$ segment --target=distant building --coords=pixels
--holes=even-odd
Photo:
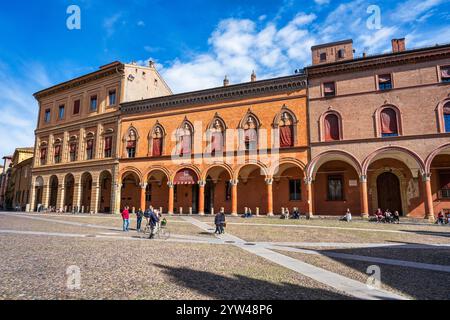
[[[8,182],[5,198],[6,198],[6,209],[12,209],[20,211],[25,211],[29,202],[31,183],[31,174],[33,161],[34,147],[30,147],[28,148],[17,148],[12,157],[10,171],[10,176]]]
[[[0,175],[0,209],[6,209],[6,197],[5,199],[8,183],[8,182],[10,175],[10,167],[12,156],[5,156],[1,159],[3,159],[3,163]]]

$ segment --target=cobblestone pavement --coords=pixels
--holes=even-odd
[[[2,262],[0,266],[0,299],[352,299],[354,296],[231,245],[178,217],[168,217],[172,237],[167,241],[153,241],[141,239],[134,230],[127,233],[121,232],[121,217],[113,216],[10,214],[0,213],[0,249],[2,253]],[[318,248],[309,248],[325,254],[314,255],[276,250],[281,254],[362,283],[367,280],[366,268],[374,263],[327,257],[326,252],[334,252],[450,266],[450,247],[439,247],[432,250],[420,248],[429,244],[449,243],[450,228],[421,225],[406,228],[386,226],[386,230],[406,230],[409,242],[421,246],[402,248],[405,239],[392,238],[393,233],[378,231],[376,243],[395,244],[392,248],[385,246],[378,248],[357,248],[358,243],[366,243],[372,241],[359,235],[370,231],[355,230],[357,237],[349,237],[350,230],[272,227],[273,220],[262,226],[265,222],[261,217],[255,225],[234,225],[241,230],[232,233],[248,241],[293,241],[291,247],[302,248],[301,244],[307,242],[318,242]],[[408,298],[427,299],[431,298],[448,299],[449,274],[418,269],[381,265],[383,289]],[[69,289],[66,282],[72,278],[65,273],[70,265],[79,266],[81,274],[81,285],[79,289]],[[332,223],[320,222],[320,226],[339,227]],[[274,233],[284,234],[284,237],[264,237]],[[361,222],[361,228],[372,228],[371,224]],[[334,242],[331,248],[322,247],[326,242]],[[299,236],[299,229],[310,234],[308,239],[306,234]],[[423,290],[416,290],[426,283],[431,283]],[[354,243],[355,247],[343,247],[349,243]],[[255,242],[258,247],[268,245]],[[199,218],[205,222],[211,222],[206,218]]]

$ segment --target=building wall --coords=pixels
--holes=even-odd
[[[315,195],[315,212],[319,214],[332,213],[343,214],[345,205],[358,214],[361,212],[361,179],[367,179],[367,185],[369,212],[374,212],[378,207],[376,178],[383,172],[393,172],[400,178],[403,213],[412,217],[424,217],[426,212],[431,211],[426,207],[425,179],[431,176],[433,207],[435,213],[448,206],[450,199],[437,199],[436,170],[427,169],[427,161],[432,159],[436,150],[444,154],[450,153],[450,134],[443,131],[442,105],[449,100],[449,83],[441,83],[440,66],[450,65],[450,58],[430,58],[424,62],[420,57],[423,53],[405,53],[410,57],[397,63],[391,63],[389,59],[396,58],[387,56],[359,60],[360,68],[356,70],[346,71],[346,63],[349,69],[353,61],[325,67],[329,71],[317,76],[312,76],[309,80],[309,113],[311,145],[311,160],[309,173],[314,181]],[[358,183],[352,190],[344,189],[347,201],[339,207],[323,198],[321,194],[325,183],[319,173],[333,164],[337,160],[339,165],[347,168],[344,175],[346,180],[351,175]],[[392,106],[398,109],[399,129],[399,137],[381,137],[379,110],[385,106]],[[328,111],[339,115],[341,120],[341,140],[325,142],[323,117]],[[391,74],[393,88],[389,90],[379,91],[377,75]],[[324,97],[322,84],[335,81],[336,93],[335,97]],[[448,55],[450,49],[440,48],[441,56]],[[381,60],[376,66],[366,67],[375,59]],[[450,166],[450,162],[440,163],[441,168]],[[410,62],[420,58],[420,62]]]

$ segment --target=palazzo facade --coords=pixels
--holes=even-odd
[[[309,109],[311,158],[307,170],[307,178],[313,186],[314,200],[309,210],[315,214],[324,215],[343,213],[348,207],[354,213],[361,213],[364,217],[378,209],[396,211],[405,216],[434,218],[434,214],[441,210],[450,210],[450,45],[406,51],[404,39],[392,40],[392,53],[354,59],[351,40],[313,47],[313,66],[307,68],[309,87]]]
[[[38,92],[34,95],[39,103],[39,113],[35,139],[33,171],[30,201],[30,210],[35,211],[40,207],[69,212],[117,212],[119,208],[114,208],[117,183],[118,168],[117,143],[119,132],[119,105],[123,102],[170,94],[170,90],[151,63],[145,67],[134,64],[123,64],[117,61],[99,68],[100,70]]]
[[[118,213],[125,205],[135,210],[152,206],[171,214],[186,213],[209,214],[222,210],[229,214],[236,215],[251,210],[253,214],[272,215],[296,208],[310,215],[342,215],[348,207],[354,215],[366,216],[378,208],[398,211],[404,216],[432,219],[439,210],[450,210],[450,45],[413,50],[406,50],[404,39],[392,40],[393,53],[355,58],[351,40],[312,47],[313,65],[291,76],[258,81],[253,72],[249,82],[233,85],[225,78],[223,87],[173,95],[153,66],[143,67],[132,64],[112,63],[95,72],[36,93],[40,108],[34,155],[30,210],[36,210],[40,205],[65,211]]]
[[[230,86],[225,79],[223,87],[121,104],[121,130],[119,172],[121,188],[121,207],[127,205],[131,208],[146,208],[150,205],[170,213],[197,213],[202,214],[216,212],[222,209],[227,213],[235,215],[250,210],[254,213],[270,215],[281,212],[282,207],[291,210],[296,206],[304,212],[307,207],[307,195],[304,183],[306,165],[309,157],[308,148],[306,77],[301,75],[258,81],[253,73],[251,82]]]

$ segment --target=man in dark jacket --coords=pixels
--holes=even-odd
[[[136,230],[139,232],[141,231],[141,227],[142,221],[144,214],[143,210],[140,207],[136,213],[137,221],[137,226]]]
[[[150,239],[154,238],[154,236],[157,231],[157,230],[159,219],[158,215],[152,210],[151,212],[150,210],[149,221],[151,230],[149,238]]]

